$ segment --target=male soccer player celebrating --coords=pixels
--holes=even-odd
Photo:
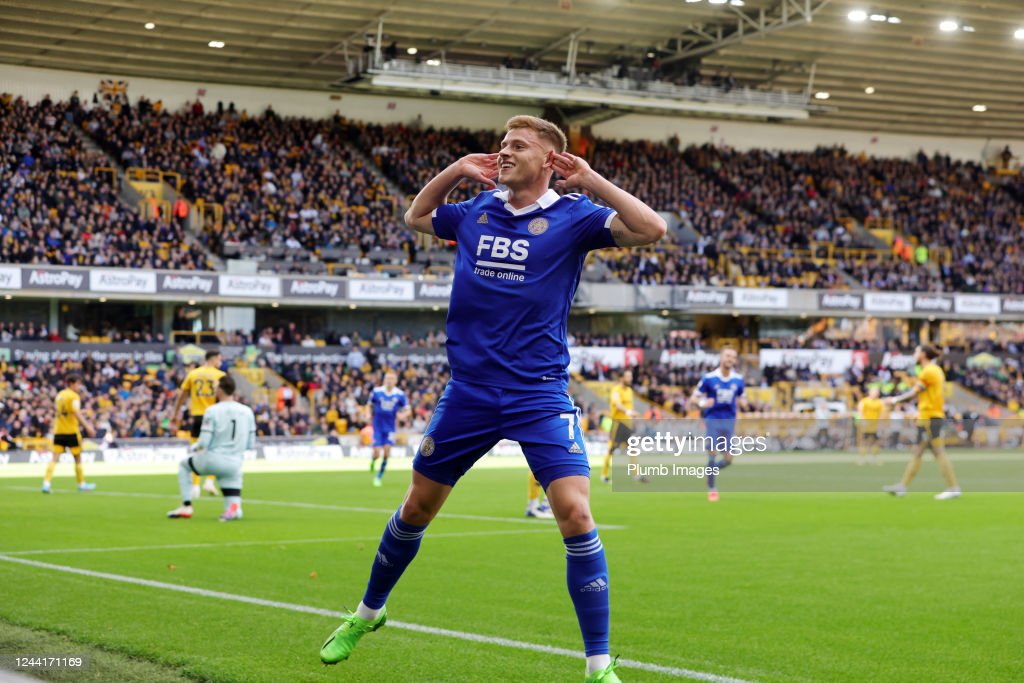
[[[717,467],[720,471],[730,465],[733,457],[730,448],[735,429],[738,402],[746,402],[744,396],[744,382],[742,376],[734,370],[737,360],[737,353],[734,348],[727,346],[720,351],[720,366],[715,371],[705,374],[691,395],[691,401],[696,403],[704,412],[706,435],[712,442],[708,450],[708,468]],[[716,487],[716,476],[710,472],[707,476],[708,500],[713,503],[719,500],[719,494]]]
[[[925,449],[930,448],[947,483],[947,489],[934,496],[938,500],[946,500],[961,497],[961,492],[951,463],[945,452],[941,431],[944,418],[944,403],[943,388],[945,381],[944,371],[934,362],[941,353],[934,347],[926,344],[915,348],[914,359],[921,369],[912,388],[903,394],[887,399],[886,404],[891,406],[917,397],[918,403],[917,443],[900,483],[884,487],[884,491],[899,497],[904,496],[910,484],[919,471]]]
[[[190,444],[194,444],[198,438],[205,410],[216,402],[216,384],[225,374],[220,368],[222,358],[219,350],[208,350],[205,355],[205,364],[194,369],[188,373],[181,386],[172,411],[171,433],[177,433],[180,425],[181,406],[186,395],[190,396],[190,413],[192,420],[190,428]],[[202,488],[211,495],[217,495],[217,490],[214,484],[214,477],[209,476]],[[192,477],[192,497],[199,497],[200,476],[196,475]]]
[[[610,483],[610,470],[613,452],[617,447],[625,447],[632,430],[625,421],[636,416],[634,409],[633,375],[632,370],[626,369],[621,373],[619,382],[610,390],[610,417],[612,421],[609,440],[608,452],[603,460],[601,478],[604,483]]]
[[[66,388],[60,391],[55,400],[55,418],[51,461],[47,466],[41,492],[48,495],[51,491],[51,486],[54,470],[59,461],[60,454],[67,450],[74,457],[76,478],[79,492],[86,492],[95,489],[95,484],[85,482],[84,472],[81,462],[82,440],[79,425],[83,426],[90,435],[95,435],[93,427],[81,413],[81,398],[79,393],[82,389],[82,377],[75,373],[69,373],[65,379]]]
[[[220,521],[234,521],[242,518],[241,496],[242,482],[242,468],[245,451],[255,448],[256,423],[254,415],[249,407],[235,401],[234,396],[236,388],[234,380],[229,375],[223,375],[217,382],[215,393],[218,402],[205,410],[198,439],[190,447],[191,456],[183,459],[180,463],[178,476],[182,502],[180,507],[168,513],[169,518],[191,518],[193,513],[191,501],[194,494],[191,475],[206,475],[216,477],[224,497],[224,509]]]
[[[419,192],[405,216],[406,223],[418,231],[459,243],[447,323],[447,348],[452,374],[414,459],[412,482],[402,505],[388,523],[375,557],[363,601],[325,641],[320,658],[329,665],[346,659],[361,637],[385,624],[387,597],[416,553],[425,530],[463,474],[503,437],[519,442],[534,474],[545,488],[566,547],[568,586],[584,640],[588,681],[619,682],[608,653],[609,607],[607,563],[589,506],[589,467],[577,411],[568,394],[567,317],[587,253],[593,249],[642,245],[658,241],[666,231],[665,221],[647,205],[599,175],[582,159],[566,153],[566,137],[554,124],[529,115],[510,118],[498,154],[468,154],[442,171]],[[470,201],[446,205],[447,196],[466,178],[489,187]],[[583,190],[602,198],[611,208],[598,207],[580,193],[560,196],[549,188],[554,172],[565,178],[555,185],[564,190]],[[494,176],[508,189],[496,192]]]
[[[373,450],[370,468],[372,473],[377,460],[381,459],[380,468],[373,480],[373,485],[380,488],[390,453],[390,448],[394,445],[395,439],[396,420],[400,415],[404,416],[408,408],[408,402],[403,390],[397,387],[397,376],[395,372],[389,371],[385,373],[383,386],[375,387],[371,395],[370,404],[372,412]]]
[[[884,403],[880,397],[880,388],[873,385],[869,390],[869,395],[861,400],[858,405],[858,430],[860,441],[857,462],[858,466],[864,464],[866,454],[870,452],[874,465],[880,465],[878,457],[880,446],[880,442],[878,433],[879,421],[885,408]]]

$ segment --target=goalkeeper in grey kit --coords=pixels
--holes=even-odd
[[[169,518],[187,519],[192,517],[193,511],[191,502],[192,486],[192,474],[215,476],[223,494],[224,510],[219,521],[235,521],[242,518],[241,496],[242,482],[242,468],[245,452],[255,447],[256,426],[254,414],[250,408],[234,400],[236,388],[234,380],[227,374],[218,381],[216,392],[218,402],[205,411],[199,438],[190,448],[190,456],[182,460],[179,467],[178,477],[183,505],[168,513]]]

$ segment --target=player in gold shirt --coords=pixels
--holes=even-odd
[[[198,439],[202,425],[202,420],[206,410],[217,402],[216,389],[219,381],[225,374],[220,368],[222,357],[218,350],[210,350],[205,353],[205,364],[194,369],[188,373],[180,388],[172,413],[171,432],[176,434],[180,426],[180,419],[182,404],[186,395],[190,398],[190,415],[192,419],[190,427],[190,444],[194,444]],[[217,495],[215,477],[208,476],[202,490],[212,495]],[[193,473],[193,497],[198,499],[201,477]]]
[[[78,490],[84,492],[95,488],[94,484],[86,483],[81,462],[82,441],[80,426],[85,428],[86,432],[91,435],[95,433],[92,426],[81,413],[81,403],[82,377],[74,372],[65,377],[66,388],[60,391],[55,400],[55,412],[52,459],[47,467],[41,491],[47,494],[51,492],[51,484],[55,468],[62,453],[66,451],[70,452],[74,459]]]
[[[628,420],[637,416],[634,409],[633,374],[631,369],[625,369],[620,376],[620,381],[611,389],[609,417],[612,421],[608,451],[603,461],[601,477],[602,482],[610,483],[610,470],[613,452],[617,448],[626,446],[628,438],[632,433]]]
[[[911,390],[899,396],[889,398],[886,402],[889,406],[918,397],[918,441],[900,483],[884,487],[885,491],[896,496],[905,496],[908,487],[920,469],[924,449],[930,448],[947,483],[947,489],[934,497],[938,500],[946,500],[960,497],[961,491],[956,479],[952,465],[945,452],[940,430],[944,420],[944,400],[943,393],[945,378],[943,371],[935,362],[940,353],[934,346],[925,345],[915,348],[914,357],[921,369]]]
[[[861,400],[858,405],[858,432],[860,439],[857,465],[864,465],[867,453],[871,454],[873,464],[877,465],[881,464],[878,458],[880,447],[880,438],[878,434],[879,421],[885,410],[885,405],[880,396],[880,389],[876,386],[869,388],[869,395]]]

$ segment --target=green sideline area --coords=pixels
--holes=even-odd
[[[485,469],[469,473],[427,533],[420,554],[388,602],[394,624],[366,637],[348,663],[322,668],[316,654],[337,621],[332,613],[358,604],[383,525],[402,498],[409,474],[395,470],[380,489],[372,488],[369,472],[247,474],[244,521],[219,524],[220,499],[201,499],[192,520],[168,520],[163,515],[177,504],[174,476],[95,476],[96,493],[76,494],[70,477],[56,478],[54,495],[40,495],[37,477],[0,479],[0,653],[86,654],[115,673],[103,680],[301,681],[582,681],[583,658],[514,646],[497,638],[577,652],[582,646],[564,582],[564,551],[553,521],[524,519],[525,470]],[[620,669],[623,681],[726,680],[790,683],[804,681],[1019,681],[1024,661],[1017,625],[1024,623],[1024,583],[1020,579],[1024,493],[967,493],[959,500],[936,502],[931,495],[941,488],[933,463],[926,461],[919,486],[903,500],[876,493],[746,493],[731,491],[729,481],[740,465],[721,476],[722,501],[710,505],[702,494],[615,493],[594,479],[593,504],[612,571],[613,653],[645,666]],[[897,480],[904,459],[887,458],[881,467],[858,468],[846,461],[831,465],[883,483]],[[776,477],[800,477],[799,461],[770,465]],[[451,630],[422,632],[412,625]]]

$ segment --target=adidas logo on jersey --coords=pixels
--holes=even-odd
[[[569,448],[568,446],[568,452],[572,454],[581,454],[584,452],[577,443],[573,442]]]
[[[484,213],[478,218],[477,223],[480,224],[488,224],[488,217],[486,213]]]
[[[608,590],[608,586],[607,582],[600,578],[599,578],[581,587],[579,592],[599,592]]]

